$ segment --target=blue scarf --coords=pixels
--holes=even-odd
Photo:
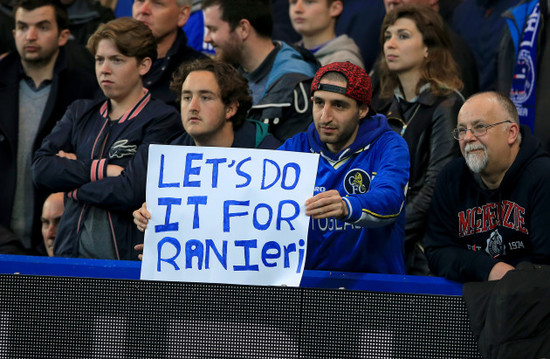
[[[530,127],[532,132],[534,130],[536,90],[537,55],[536,50],[541,17],[540,10],[540,4],[537,2],[527,19],[517,54],[512,85],[510,92],[510,97],[518,109],[519,118],[521,123]]]

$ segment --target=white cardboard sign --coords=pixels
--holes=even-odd
[[[269,150],[230,148],[151,145],[149,151],[146,200],[148,209],[152,216],[145,233],[145,242],[140,279],[258,285],[278,285],[299,286],[305,262],[309,219],[305,214],[304,200],[312,196],[317,172],[318,155],[314,154]]]

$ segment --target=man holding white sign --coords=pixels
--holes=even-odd
[[[284,150],[320,154],[315,190],[316,195],[306,201],[306,215],[311,216],[305,269],[404,274],[404,216],[405,192],[409,171],[409,155],[406,143],[401,137],[390,129],[384,116],[374,113],[369,107],[372,97],[372,84],[366,72],[357,66],[347,62],[330,64],[321,68],[316,74],[311,87],[314,122],[305,133],[301,133],[286,141],[280,149]],[[144,207],[134,212],[134,221],[140,230],[144,231],[151,214]]]
[[[257,148],[275,149],[280,142],[266,132],[267,125],[246,119],[246,114],[252,103],[246,80],[237,70],[228,64],[212,60],[199,60],[180,67],[170,88],[181,97],[182,122],[187,133],[170,142],[170,146],[151,146],[148,151],[147,178],[147,204],[133,214],[139,230],[144,230],[150,215],[148,208],[154,215],[150,229],[146,233],[145,245],[136,246],[137,250],[144,249],[141,278],[244,284],[275,284],[298,285],[303,271],[306,252],[306,239],[309,220],[304,214],[303,202],[312,194],[318,160],[318,155],[245,150],[234,148],[229,151],[226,147]]]
[[[275,149],[280,146],[280,142],[273,136],[267,132],[267,125],[254,121],[247,120],[246,115],[252,104],[252,99],[249,93],[247,80],[232,66],[217,60],[201,59],[181,66],[175,74],[170,89],[180,97],[182,122],[186,133],[171,141],[170,145],[229,147]],[[144,203],[141,209],[134,211],[134,220],[139,230],[144,231],[150,215]],[[147,168],[147,150],[137,154],[143,166]],[[143,244],[136,246],[137,251],[143,250]],[[142,188],[146,185],[144,180],[140,180]]]
[[[301,133],[286,141],[280,149],[284,150],[321,154],[315,187],[315,195],[306,201],[306,215],[311,216],[305,269],[404,274],[404,216],[405,194],[409,170],[409,155],[407,145],[401,137],[390,129],[384,116],[375,113],[369,108],[372,97],[372,86],[370,78],[363,69],[349,62],[340,62],[327,65],[318,70],[311,85],[314,122],[305,133]]]
[[[252,98],[250,94],[247,80],[231,65],[216,60],[206,59],[199,59],[187,64],[182,65],[174,75],[170,88],[180,98],[182,122],[186,133],[169,144],[174,145],[229,147],[275,149],[281,145],[280,141],[268,133],[268,126],[263,123],[246,119],[247,113],[252,105]]]

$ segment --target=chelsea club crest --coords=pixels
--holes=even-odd
[[[348,195],[349,194],[363,194],[367,192],[369,188],[371,179],[369,175],[364,170],[360,169],[351,169],[346,175],[344,179],[344,187]]]

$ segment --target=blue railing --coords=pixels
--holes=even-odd
[[[361,273],[351,273],[324,271],[311,271],[305,270],[300,287],[358,290],[382,292],[428,294],[462,296],[462,284],[437,277],[431,277]],[[78,277],[120,279],[126,279],[137,280],[140,276],[141,262],[133,261],[123,261],[51,257],[43,257],[8,255],[0,255],[0,274],[9,274]]]

